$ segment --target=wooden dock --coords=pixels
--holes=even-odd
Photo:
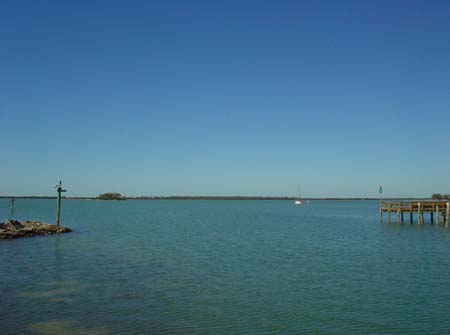
[[[414,223],[414,217],[416,217],[418,225],[424,224],[425,218],[425,214],[429,214],[430,223],[434,223],[437,225],[441,224],[445,225],[445,228],[449,228],[450,206],[450,202],[446,201],[433,201],[425,200],[423,201],[402,201],[398,202],[392,201],[380,201],[380,223],[383,223],[383,213],[387,213],[389,224],[391,221],[391,214],[397,214],[397,223],[402,224],[404,221],[404,215],[409,213],[409,222],[410,224]]]

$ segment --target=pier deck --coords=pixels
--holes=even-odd
[[[414,216],[417,216],[417,224],[424,224],[424,214],[429,214],[430,219],[430,223],[444,224],[446,228],[449,228],[450,207],[450,202],[446,201],[433,201],[426,200],[422,201],[402,201],[398,202],[394,201],[380,201],[380,223],[383,223],[383,213],[387,213],[388,217],[388,223],[391,223],[391,213],[397,214],[397,223],[402,224],[404,221],[404,215],[405,213],[409,214],[409,221],[412,225],[414,221]]]

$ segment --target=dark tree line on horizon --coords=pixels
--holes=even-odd
[[[450,200],[450,194],[433,194],[432,197],[432,199],[439,200]]]
[[[126,198],[127,197],[123,196],[119,193],[115,193],[109,192],[110,193],[106,193],[100,194],[97,198],[97,199],[102,200],[125,200]]]

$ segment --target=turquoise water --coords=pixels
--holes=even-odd
[[[377,201],[316,201],[297,207],[291,201],[178,201],[170,200],[106,202],[97,201],[65,200],[63,204],[63,224],[76,230],[71,234],[0,241],[0,334],[281,334],[450,334],[450,230],[432,225],[378,224]],[[16,201],[16,218],[54,222],[55,200],[20,200]],[[7,218],[9,211],[9,201],[3,198],[0,202],[0,219]]]

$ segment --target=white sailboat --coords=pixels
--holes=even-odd
[[[295,199],[295,205],[301,205],[302,203],[300,196],[300,189],[298,192],[298,195]]]

